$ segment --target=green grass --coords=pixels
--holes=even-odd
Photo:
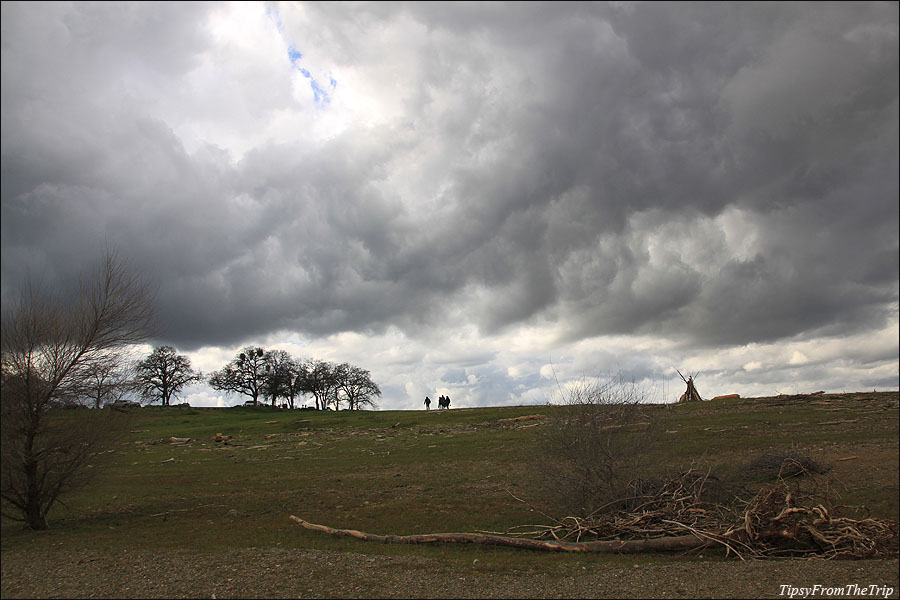
[[[96,465],[97,476],[90,486],[69,495],[50,515],[50,531],[32,532],[5,518],[2,523],[2,552],[47,545],[207,552],[246,547],[316,548],[360,553],[433,556],[451,560],[479,559],[484,568],[551,568],[560,562],[653,562],[692,559],[665,555],[630,557],[545,554],[479,546],[432,545],[416,546],[369,544],[306,531],[287,519],[291,513],[313,522],[377,533],[407,534],[483,530],[502,531],[512,526],[547,521],[508,493],[536,501],[528,484],[540,440],[540,421],[500,424],[498,420],[559,410],[545,405],[435,411],[316,412],[256,408],[200,409],[146,408],[134,411],[124,437]],[[661,471],[692,467],[723,469],[773,448],[802,447],[827,460],[857,454],[856,463],[835,462],[843,471],[842,503],[866,505],[874,515],[897,519],[898,491],[896,482],[898,431],[897,392],[853,397],[798,400],[756,399],[650,407],[656,438],[651,457]],[[190,444],[151,443],[172,437],[190,437]],[[216,433],[233,436],[228,446],[212,441]],[[843,419],[837,426],[820,424]]]

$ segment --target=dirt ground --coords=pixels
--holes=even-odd
[[[181,598],[540,598],[756,598],[789,597],[790,588],[821,588],[806,597],[898,597],[898,561],[836,561],[814,560],[774,561],[695,561],[596,568],[566,564],[552,574],[530,572],[527,568],[511,570],[484,569],[476,562],[463,568],[430,558],[381,556],[313,550],[243,549],[196,555],[162,555],[131,551],[115,557],[91,548],[79,553],[52,551],[34,555],[18,553],[2,557],[2,598],[137,598],[158,597]]]

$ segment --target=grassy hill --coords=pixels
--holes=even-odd
[[[91,486],[69,497],[50,514],[50,531],[33,533],[4,518],[2,525],[2,553],[6,557],[50,547],[100,547],[112,553],[132,551],[214,553],[228,549],[285,548],[350,552],[354,555],[425,555],[452,561],[478,559],[499,569],[522,556],[514,550],[444,546],[387,546],[337,538],[303,530],[287,518],[291,513],[312,522],[385,534],[496,531],[544,520],[508,492],[539,504],[533,485],[535,457],[540,453],[540,431],[547,419],[511,420],[526,415],[549,415],[559,407],[528,406],[420,411],[324,412],[235,407],[230,409],[144,408],[133,411],[126,435],[96,464],[97,476]],[[649,407],[657,442],[651,452],[660,471],[697,468],[727,471],[768,450],[798,448],[833,466],[831,475],[845,505],[865,505],[872,515],[898,520],[898,392],[725,400]],[[551,555],[527,558],[533,569],[550,569],[560,561],[582,561],[586,558]],[[659,555],[625,559],[614,555],[589,560],[667,562],[677,557]],[[213,441],[217,433],[232,437],[225,442]],[[77,410],[60,418],[79,419]],[[170,438],[190,438],[186,443],[173,443]]]

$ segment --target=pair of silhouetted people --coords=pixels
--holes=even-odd
[[[449,396],[441,395],[438,400],[438,408],[445,408],[449,409],[450,405],[450,400]],[[431,399],[426,395],[424,402],[427,411],[430,409]]]

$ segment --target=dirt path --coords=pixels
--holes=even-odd
[[[606,567],[594,570],[574,564],[563,564],[554,574],[534,573],[526,569],[485,569],[476,563],[462,568],[429,558],[401,557],[310,550],[240,549],[197,555],[158,555],[142,551],[113,556],[89,549],[79,554],[59,550],[36,554],[6,552],[2,557],[2,586],[0,594],[4,598],[62,597],[77,598],[312,598],[700,598],[785,597],[781,585],[797,587],[888,586],[895,588],[887,597],[897,598],[898,561],[742,561],[676,562],[666,564]],[[886,597],[883,588],[876,594],[836,594],[825,591],[807,597]]]

